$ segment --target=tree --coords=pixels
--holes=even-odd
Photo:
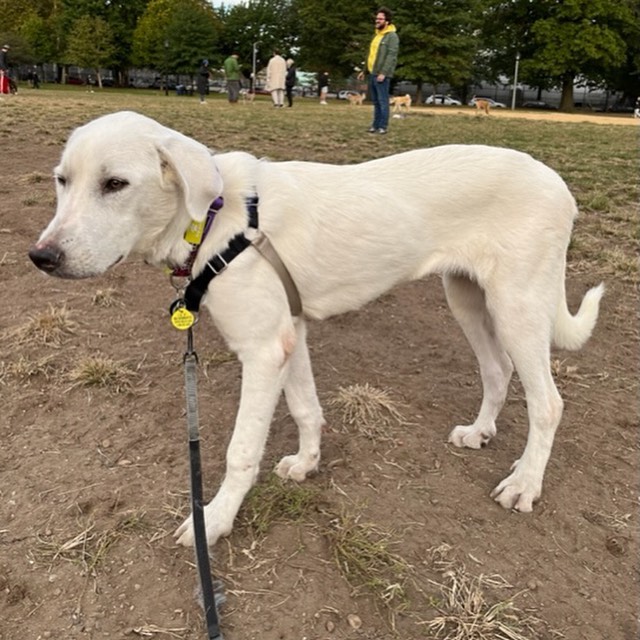
[[[216,53],[222,26],[211,5],[205,0],[151,0],[139,21],[133,36],[133,59],[137,65],[149,67],[161,71],[175,73],[193,72],[201,59],[213,57]]]
[[[418,84],[417,100],[421,100],[421,83],[460,85],[471,75],[474,57],[477,49],[477,36],[480,25],[480,4],[478,0],[449,0],[445,3],[440,0],[398,0],[395,19],[400,37],[400,46],[398,76]]]
[[[373,17],[376,8],[369,0],[353,0],[349,3],[338,3],[333,0],[292,0],[292,10],[296,17],[299,31],[296,43],[299,48],[298,62],[307,69],[315,71],[328,71],[333,75],[341,75],[348,76],[354,73],[354,69],[362,67],[374,29]]]
[[[74,64],[83,67],[95,69],[98,85],[102,88],[101,68],[107,67],[112,64],[115,53],[112,32],[108,24],[102,18],[85,15],[75,21],[69,36],[65,57],[68,64]]]
[[[613,74],[625,64],[628,46],[625,35],[637,30],[638,17],[631,0],[527,0],[496,0],[490,3],[485,34],[492,34],[496,51],[495,60],[497,70],[509,74],[517,51],[522,55],[521,79],[534,86],[562,86],[561,110],[573,110],[573,87],[577,77],[601,81]]]
[[[626,52],[626,44],[619,30],[630,8],[618,0],[565,0],[550,7],[549,16],[536,22],[532,27],[533,40],[538,46],[533,59],[532,67],[544,70],[554,77],[559,79],[562,87],[562,94],[560,108],[566,110],[573,110],[573,89],[576,77],[580,75],[590,76],[606,74],[607,69],[624,64]]]
[[[246,4],[235,5],[221,14],[224,25],[221,47],[222,55],[228,55],[234,51],[239,52],[241,62],[252,60],[254,43],[256,46],[256,65],[258,69],[264,67],[275,49],[280,50],[285,56],[293,54],[297,50],[298,42],[298,32],[297,17],[292,7],[291,0],[251,0]]]

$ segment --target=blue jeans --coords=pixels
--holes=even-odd
[[[374,112],[372,128],[379,129],[387,129],[389,118],[389,97],[390,79],[388,78],[381,82],[377,82],[377,75],[371,74],[369,81],[369,86],[371,98],[374,104]]]

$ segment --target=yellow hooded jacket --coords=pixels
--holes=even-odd
[[[370,46],[367,64],[369,72],[375,75],[382,74],[388,77],[392,77],[396,68],[399,45],[399,39],[396,30],[395,25],[391,24],[381,30],[376,32]]]

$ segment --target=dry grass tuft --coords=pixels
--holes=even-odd
[[[110,287],[104,290],[98,289],[92,298],[92,304],[96,306],[107,308],[117,306],[121,306],[122,304],[117,298],[117,289]]]
[[[131,629],[132,633],[141,637],[148,638],[158,635],[165,635],[174,638],[183,639],[187,637],[186,635],[189,630],[188,627],[171,628],[161,627],[151,624],[147,624],[140,627],[135,627]]]
[[[405,586],[406,581],[412,569],[408,562],[392,550],[394,544],[391,533],[385,532],[373,525],[360,522],[359,516],[344,513],[331,520],[325,533],[339,570],[356,592],[367,591],[374,594],[378,603],[384,607],[390,615],[390,621],[393,628],[395,614],[407,608],[408,601]]]
[[[464,565],[451,559],[451,547],[443,545],[431,551],[433,566],[442,573],[443,583],[429,581],[439,587],[442,598],[433,603],[440,614],[428,621],[421,622],[437,639],[448,640],[528,640],[539,637],[535,629],[540,621],[517,608],[513,602],[519,594],[493,602],[486,592],[511,587],[503,578],[497,575],[488,576],[482,575],[477,576],[469,574]]]
[[[53,356],[47,356],[33,360],[21,355],[18,360],[9,364],[5,363],[0,363],[0,380],[2,380],[7,376],[23,381],[29,380],[38,376],[43,376],[48,379],[55,371],[56,367],[53,362]]]
[[[123,513],[117,523],[112,527],[99,532],[95,528],[95,523],[91,523],[74,536],[62,542],[53,539],[49,540],[38,537],[37,559],[41,562],[50,565],[61,559],[80,563],[89,575],[93,574],[98,567],[104,562],[111,547],[121,539],[131,533],[144,530],[146,526],[144,519],[146,514],[141,511],[132,511]]]
[[[133,379],[137,376],[136,372],[130,369],[126,364],[101,356],[92,356],[78,362],[76,366],[69,372],[68,377],[73,383],[72,387],[82,386],[87,387],[96,386],[106,388],[115,393],[130,391],[133,385]]]
[[[409,424],[400,411],[401,404],[392,399],[389,391],[378,389],[366,383],[351,385],[347,387],[340,387],[334,397],[329,400],[329,406],[337,409],[344,424],[350,427],[354,427],[371,440],[382,441],[394,440],[389,434],[390,429],[394,426]]]
[[[8,330],[4,333],[3,337],[14,341],[18,346],[27,344],[59,347],[67,336],[74,334],[77,324],[71,317],[71,313],[65,306],[57,307],[50,305],[47,311],[32,317],[22,326]]]
[[[21,182],[28,184],[38,184],[52,181],[52,176],[53,175],[35,171],[22,176]]]

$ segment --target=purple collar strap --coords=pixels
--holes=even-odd
[[[223,197],[219,195],[211,204],[207,212],[201,237],[197,244],[191,244],[191,251],[187,259],[184,264],[173,268],[171,275],[175,277],[186,278],[191,275],[191,270],[197,256],[200,245],[207,235],[214,219],[219,210],[223,207],[224,203]]]

